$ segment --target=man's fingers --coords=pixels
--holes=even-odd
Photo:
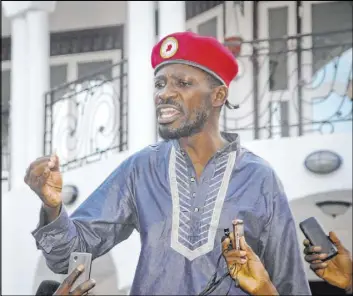
[[[34,166],[30,166],[32,167],[28,170],[27,171],[27,175],[31,176],[32,175],[36,176],[37,177],[41,176],[44,172],[47,167],[48,169],[48,161],[41,161],[43,162],[39,162]]]
[[[78,286],[75,290],[71,292],[71,295],[82,295],[86,293],[92,289],[96,284],[95,280],[91,279],[87,281]]]
[[[26,171],[26,174],[24,178],[24,182],[29,185],[30,185],[33,190],[34,185],[35,186],[39,189],[39,187],[45,184],[45,182],[49,176],[51,171],[59,170],[59,163],[58,158],[55,154],[51,156],[47,156],[38,158],[33,162],[31,164]]]
[[[232,231],[229,236],[232,244],[232,249],[235,249],[236,245],[234,234]]]
[[[246,250],[246,245],[244,236],[243,236],[239,238],[239,246],[241,250]],[[236,244],[235,237],[233,232],[230,233],[230,237],[234,250],[236,246]]]
[[[336,246],[340,244],[340,240],[339,239],[335,233],[336,232],[331,231],[330,233],[329,231],[329,237],[330,239]]]
[[[77,268],[73,270],[69,276],[63,281],[62,285],[67,286],[69,288],[71,288],[74,283],[82,272],[83,272],[84,268],[84,265],[80,264]]]
[[[43,193],[41,191],[41,190],[46,182],[48,177],[50,173],[50,171],[46,164],[41,164],[38,166],[44,166],[44,168],[39,168],[36,173],[32,171],[30,174],[26,175],[25,181],[31,188],[33,190],[39,194]]]
[[[323,269],[327,267],[327,263],[323,262],[319,262],[321,263],[314,263],[310,264],[310,268],[314,271],[316,271],[320,269]]]
[[[41,175],[41,172],[47,164],[49,160],[49,157],[48,156],[37,158],[34,162],[33,161],[27,169],[25,175],[24,179],[25,183],[29,184],[29,179],[30,175],[34,172],[37,176]]]
[[[304,254],[308,255],[313,253],[317,253],[321,252],[322,248],[319,246],[309,246],[304,249]]]
[[[51,155],[50,158],[48,165],[51,171],[58,171],[60,166],[59,159],[55,152],[54,154]]]
[[[331,231],[330,233],[329,231],[329,237],[333,244],[336,246],[339,253],[345,252],[346,250],[343,246],[341,242],[337,236],[335,232]]]
[[[242,250],[246,250],[247,251],[249,247],[251,249],[247,244],[243,235],[242,238],[241,236],[239,240],[240,242],[240,247]]]
[[[32,171],[40,165],[44,163],[45,164],[47,164],[49,162],[50,158],[49,156],[46,156],[38,158],[36,160],[31,163],[29,167],[29,171]]]
[[[24,181],[27,185],[29,182],[29,168],[27,168],[24,179]]]
[[[230,239],[229,238],[225,238],[222,243],[222,253],[224,254],[228,249],[230,243]]]
[[[247,244],[244,236],[243,236],[241,237],[240,238],[240,245],[241,249],[246,251],[247,256],[249,260],[258,260],[258,256],[257,255],[249,245]]]
[[[238,250],[232,249],[233,250],[229,250],[227,253],[227,257],[245,257],[247,254],[247,252],[242,250]]]
[[[313,254],[307,255],[304,257],[306,261],[310,263],[314,263],[314,261],[318,260],[320,261],[326,259],[328,255],[324,253],[320,254]]]
[[[236,256],[228,255],[228,252],[226,256],[226,260],[228,264],[228,265],[239,264],[244,264],[247,262],[248,258],[245,256]]]
[[[305,247],[309,247],[310,245],[310,241],[308,239],[304,239],[303,244]]]
[[[28,179],[28,183],[29,183],[32,189],[37,189],[38,187],[40,177],[38,177],[35,175],[34,174],[30,174]]]

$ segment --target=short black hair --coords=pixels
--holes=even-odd
[[[207,73],[207,78],[210,88],[212,89],[222,85],[224,84],[218,79],[212,75]]]

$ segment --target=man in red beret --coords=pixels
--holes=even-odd
[[[219,116],[224,105],[234,108],[227,100],[229,84],[237,75],[238,65],[231,53],[214,38],[200,36],[189,31],[168,35],[153,47],[151,62],[155,72],[154,82],[155,86],[154,97],[159,134],[165,140],[142,150],[125,160],[89,198],[69,218],[60,198],[62,182],[57,155],[41,158],[34,162],[27,171],[25,181],[39,196],[43,202],[40,224],[33,234],[51,269],[59,273],[67,272],[70,253],[74,251],[91,252],[95,258],[104,254],[120,242],[128,238],[135,228],[141,235],[141,251],[131,291],[132,295],[193,295],[210,293],[204,288],[216,286],[208,283],[217,268],[220,276],[228,269],[233,279],[228,277],[221,281],[214,293],[236,295],[261,294],[310,295],[297,240],[295,225],[284,190],[274,171],[266,161],[242,147],[237,134],[221,133],[219,126]],[[225,240],[226,247],[223,252],[221,242],[225,228],[231,228],[233,218],[244,220],[244,235],[239,242],[233,239],[233,247],[228,250],[229,240]],[[234,285],[234,278],[241,287]],[[222,255],[227,259],[220,260]]]

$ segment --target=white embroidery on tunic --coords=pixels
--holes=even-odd
[[[209,183],[209,188],[199,221],[194,221],[196,225],[191,224],[192,206],[191,192],[187,175],[187,165],[182,154],[172,147],[169,163],[169,176],[173,206],[171,240],[171,247],[176,251],[191,261],[198,257],[207,253],[214,249],[214,241],[230,178],[236,159],[236,151],[232,152],[227,155],[222,157],[217,165],[213,176]],[[193,233],[198,233],[194,237]]]

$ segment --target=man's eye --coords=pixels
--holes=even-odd
[[[155,88],[162,88],[164,85],[164,83],[160,81],[156,81],[158,82],[155,82]]]
[[[185,87],[192,85],[190,84],[192,83],[182,80],[180,80],[179,83],[180,86]]]

